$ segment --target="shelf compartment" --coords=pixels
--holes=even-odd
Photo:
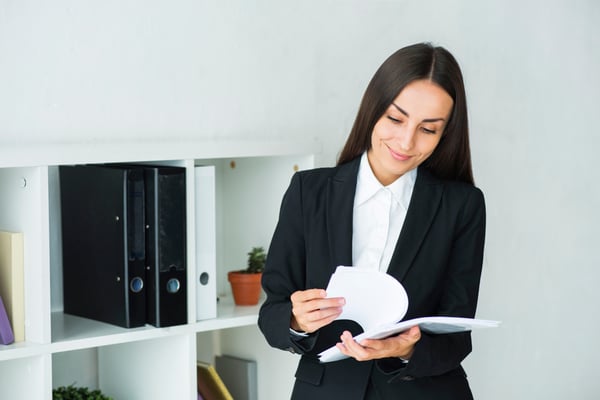
[[[48,284],[49,280],[49,251],[48,176],[48,167],[25,167],[21,168],[0,168],[0,229],[5,231],[22,232],[24,244],[24,284],[25,308],[25,340],[29,342],[46,343],[50,341],[50,289]]]
[[[182,334],[216,330],[257,324],[259,306],[235,306],[232,301],[225,300],[219,302],[217,309],[218,317],[214,319],[205,320],[190,324],[162,328],[158,328],[148,325],[137,328],[125,328],[102,322],[58,312],[52,312],[52,334],[53,340],[50,346],[50,352],[55,353],[110,345],[144,340],[162,338]],[[47,346],[36,346],[29,351],[35,353],[48,351]],[[25,347],[20,350],[25,354],[28,349]]]
[[[54,354],[52,359],[53,387],[73,385],[87,387],[91,389],[100,389],[104,394],[113,398],[130,399],[169,398],[192,399],[195,392],[195,375],[192,375],[196,345],[194,336],[185,334],[161,338],[116,344],[95,348],[70,351]]]
[[[0,362],[0,391],[3,399],[46,399],[50,397],[51,386],[50,373],[50,355],[45,355],[15,359]]]

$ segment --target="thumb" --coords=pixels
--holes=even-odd
[[[421,336],[421,332],[419,326],[415,326],[411,328],[410,328],[408,332],[408,336],[418,340]]]

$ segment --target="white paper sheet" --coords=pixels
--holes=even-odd
[[[365,339],[380,339],[397,334],[418,325],[422,331],[435,334],[441,334],[468,331],[478,328],[498,327],[501,322],[468,318],[435,316],[418,318],[401,322],[408,308],[408,298],[405,290],[399,281],[387,274],[376,270],[370,270],[352,267],[339,266],[331,278],[326,291],[328,297],[343,297],[347,300],[342,313],[337,319],[344,319],[353,320],[361,325],[365,332],[353,338],[358,342]],[[320,362],[329,362],[341,360],[348,357],[340,352],[337,347],[333,346],[319,354]]]
[[[384,272],[344,266],[338,266],[326,289],[327,297],[345,297],[346,303],[341,314],[337,319],[344,319],[356,321],[365,331],[393,322],[401,320],[408,308],[408,298],[405,290],[399,281]]]
[[[354,337],[354,340],[358,342],[365,339],[382,339],[399,333],[418,325],[422,331],[435,334],[455,333],[457,332],[468,331],[479,328],[487,328],[498,327],[501,322],[497,321],[455,317],[434,317],[425,317],[404,321],[394,324],[390,324],[365,332]],[[348,358],[338,350],[337,347],[333,346],[319,354],[319,358],[321,362],[331,362]]]

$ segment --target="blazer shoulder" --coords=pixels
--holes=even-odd
[[[486,208],[484,195],[480,188],[468,183],[453,181],[444,181],[444,203],[453,209],[454,209],[463,213],[481,213],[485,214],[485,208]]]
[[[419,168],[419,174],[417,178],[418,183],[420,179],[422,185],[442,185],[444,196],[448,198],[459,200],[471,199],[472,198],[480,201],[484,201],[484,194],[479,188],[469,183],[458,181],[446,180],[442,180],[435,176],[428,170],[424,168]]]
[[[465,182],[453,181],[443,181],[445,191],[460,196],[464,196],[469,197],[474,196],[483,198],[484,196],[482,191],[478,187],[471,184]]]
[[[336,167],[319,167],[321,168],[316,168],[305,170],[299,171],[295,174],[302,180],[313,180],[326,179],[330,177],[335,175]]]
[[[321,184],[325,184],[331,180],[342,181],[355,181],[357,176],[359,163],[360,163],[360,157],[345,164],[331,167],[323,167],[300,171],[295,174],[297,179],[301,182],[303,186],[314,187],[318,186]]]

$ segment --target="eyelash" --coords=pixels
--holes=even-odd
[[[429,134],[436,134],[436,130],[429,129],[424,127],[421,127],[421,129],[424,133]],[[396,124],[402,123],[403,121],[399,119],[397,119],[393,117],[388,115],[387,118],[391,121]]]

